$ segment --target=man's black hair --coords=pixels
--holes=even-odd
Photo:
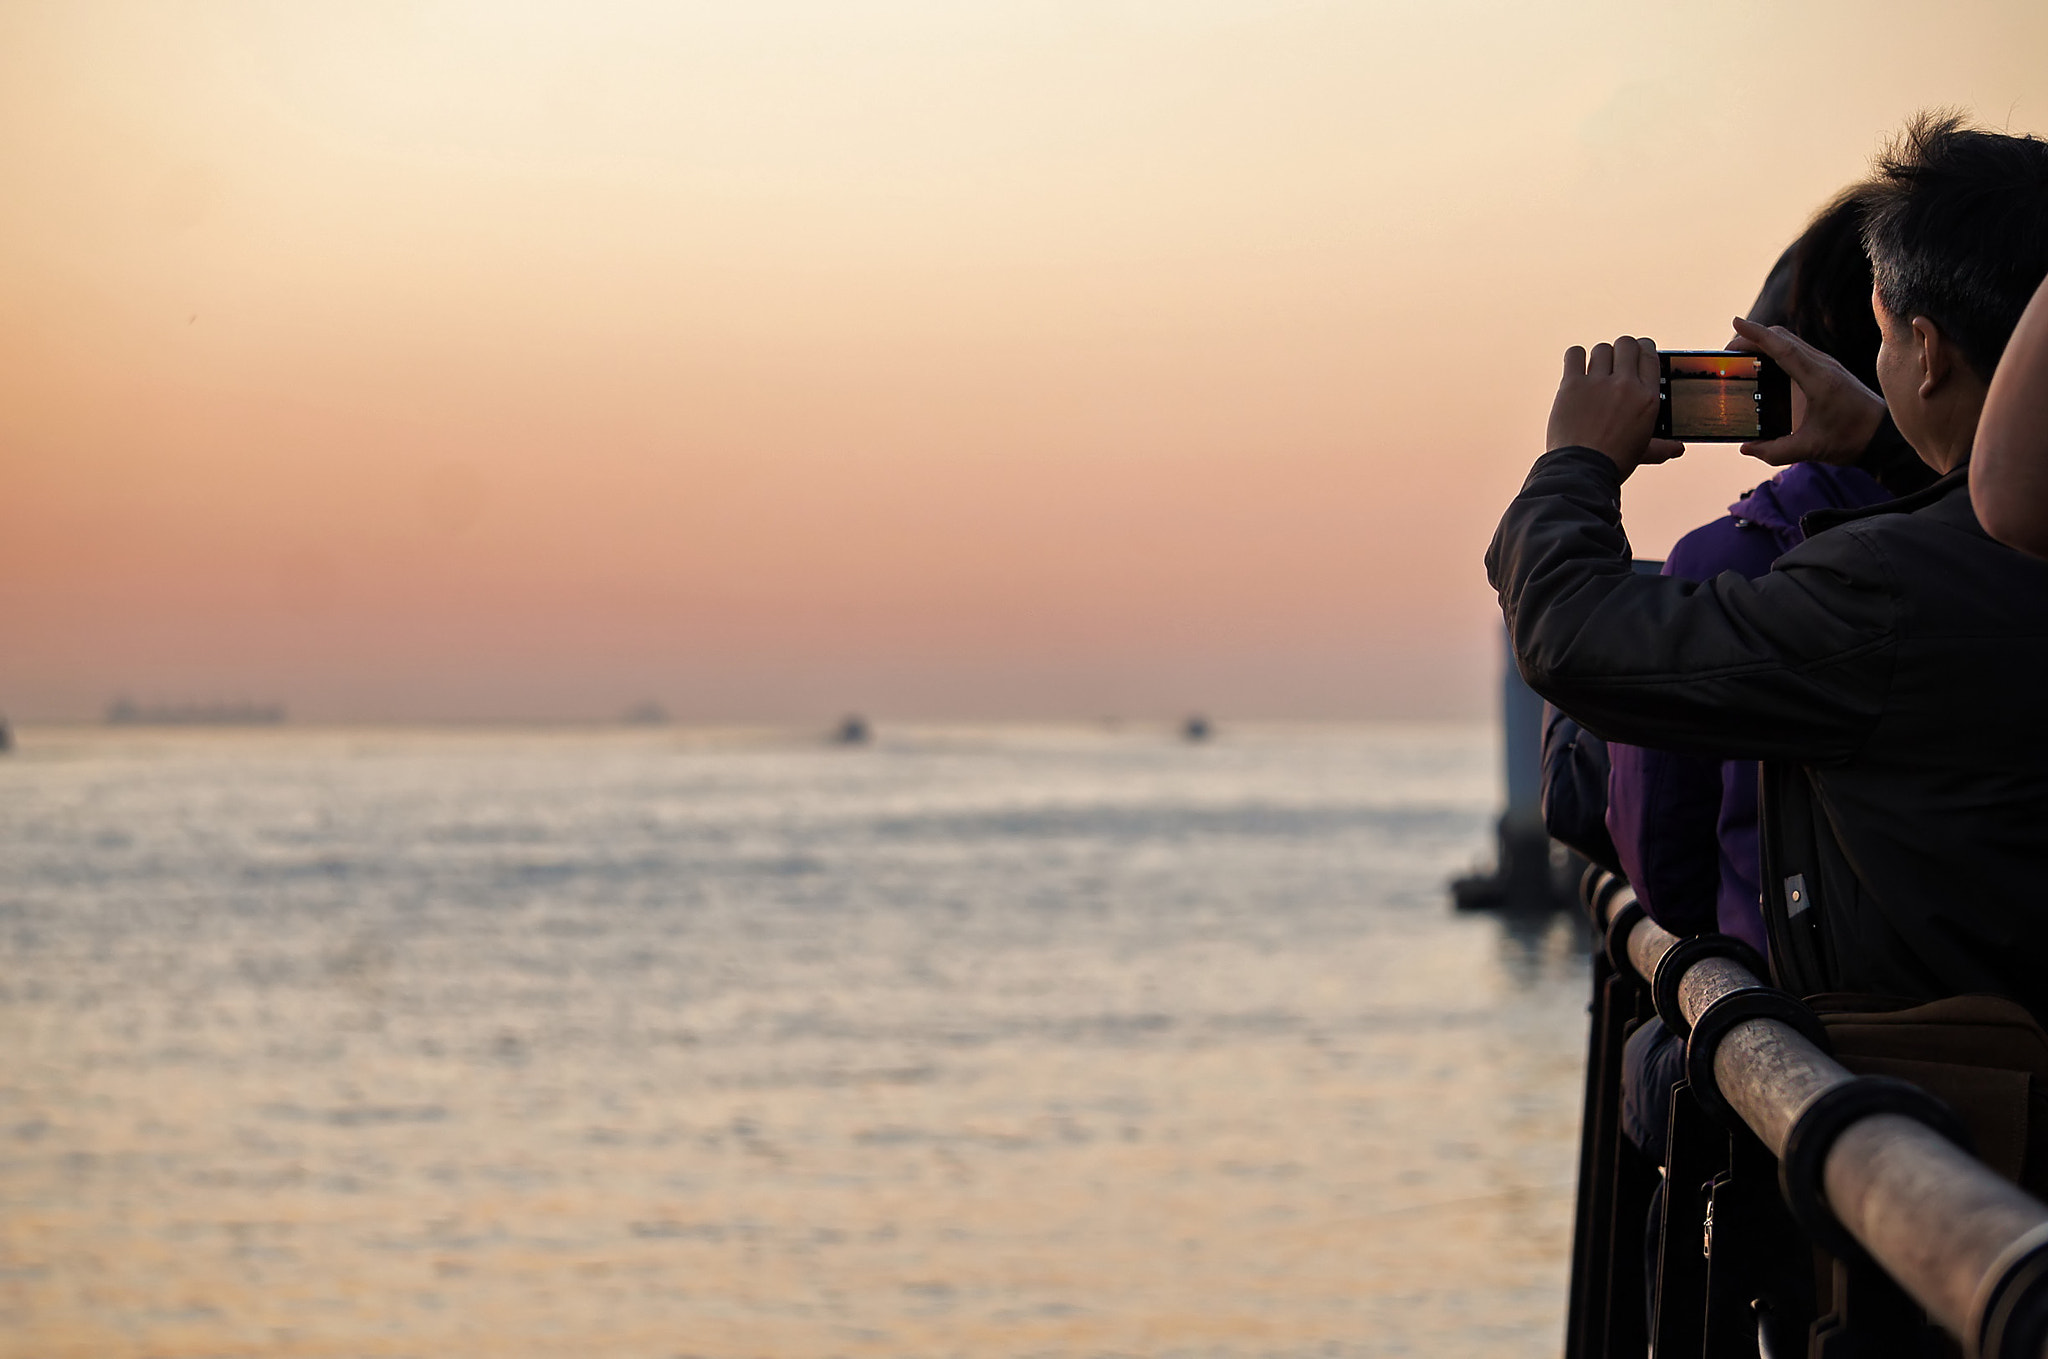
[[[1886,310],[1902,322],[1923,315],[1939,328],[1981,378],[1989,379],[2024,308],[2048,271],[2048,141],[1970,129],[1956,113],[1932,112],[1918,115],[1878,159],[1874,178],[1858,192],[1864,203],[1863,242],[1872,265],[1876,291]]]

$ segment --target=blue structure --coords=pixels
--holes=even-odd
[[[1458,909],[1548,910],[1571,905],[1580,863],[1560,847],[1556,853],[1543,821],[1541,801],[1544,701],[1523,682],[1514,664],[1511,647],[1504,645],[1501,679],[1503,750],[1507,802],[1498,823],[1495,871],[1455,879],[1450,888]]]
[[[1523,834],[1543,831],[1542,796],[1542,745],[1545,703],[1521,678],[1511,656],[1504,647],[1505,662],[1501,679],[1506,803],[1501,825]]]

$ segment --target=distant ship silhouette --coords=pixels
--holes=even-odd
[[[287,716],[283,705],[244,702],[175,704],[140,704],[124,696],[114,700],[106,710],[105,721],[111,725],[267,725],[282,723]]]

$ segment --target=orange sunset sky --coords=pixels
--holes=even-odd
[[[2048,7],[2035,3],[1286,3],[1282,0],[620,3],[66,3],[0,5],[0,709],[17,718],[93,717],[117,693],[155,701],[277,700],[305,719],[604,717],[651,698],[687,720],[1144,715],[1319,717],[1479,714],[1492,696],[1497,619],[1478,559],[1495,518],[1539,445],[1561,348],[1631,329],[1676,347],[1718,346],[1784,243],[1915,108],[1946,103],[2018,132],[2048,129]],[[1734,451],[1707,447],[1631,483],[1625,504],[1638,550],[1652,556],[1759,477]]]

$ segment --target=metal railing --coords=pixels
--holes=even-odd
[[[1954,1351],[1930,1331],[1929,1318],[1976,1359],[2041,1359],[2048,1354],[2048,1208],[1967,1153],[1968,1133],[1947,1106],[1915,1085],[1883,1076],[1857,1076],[1831,1057],[1825,1029],[1813,1011],[1764,982],[1765,965],[1746,944],[1721,934],[1679,939],[1649,920],[1625,883],[1597,870],[1586,879],[1586,902],[1606,941],[1597,950],[1566,1359],[1681,1359],[1807,1353],[1815,1359],[1883,1359]],[[1672,1095],[1663,1175],[1621,1134],[1621,1066],[1628,1033],[1654,1014],[1685,1041],[1685,1077]],[[1835,1260],[1829,1286],[1816,1279],[1815,1245]],[[1645,1234],[1653,1202],[1663,1198],[1654,1252]]]

